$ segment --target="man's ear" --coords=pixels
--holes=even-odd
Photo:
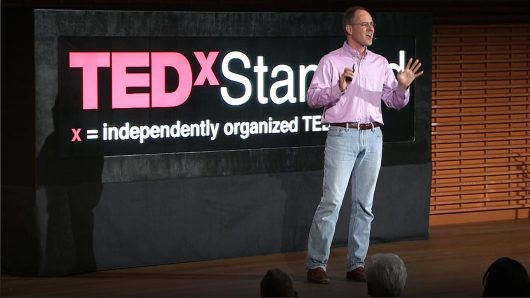
[[[350,35],[352,34],[353,26],[348,24],[345,26],[345,31]]]

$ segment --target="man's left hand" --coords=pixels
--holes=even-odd
[[[421,64],[419,60],[417,59],[416,59],[413,64],[413,60],[411,57],[403,70],[398,73],[396,77],[399,84],[405,91],[415,79],[423,74],[423,71],[420,71]]]

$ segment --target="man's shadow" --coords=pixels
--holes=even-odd
[[[93,209],[98,205],[102,192],[102,173],[104,161],[103,156],[99,154],[88,156],[67,156],[61,150],[64,142],[72,140],[64,140],[64,134],[58,132],[58,121],[60,112],[57,108],[61,105],[57,96],[53,112],[54,130],[46,139],[37,158],[37,189],[44,187],[46,201],[47,221],[45,237],[45,245],[40,275],[65,275],[75,273],[97,271],[97,266],[94,253],[94,218]]]

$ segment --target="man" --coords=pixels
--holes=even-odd
[[[368,249],[371,225],[373,219],[372,208],[373,197],[381,163],[383,141],[380,127],[383,123],[381,108],[381,99],[388,107],[399,109],[407,105],[409,98],[409,85],[424,72],[419,70],[422,63],[410,59],[404,69],[395,76],[387,60],[383,57],[368,50],[374,38],[375,25],[369,12],[362,7],[351,7],[344,13],[342,25],[347,38],[342,47],[324,56],[319,63],[308,90],[307,97],[308,105],[313,108],[324,107],[322,122],[329,125],[325,149],[323,189],[323,194],[314,216],[309,236],[306,264],[308,271],[307,277],[310,282],[321,283],[329,283],[326,270],[331,245],[339,212],[348,183],[352,186],[351,200],[352,204],[350,217],[347,262],[347,279],[353,281],[366,281],[364,271],[364,262]]]
[[[398,255],[391,253],[379,253],[370,257],[367,263],[366,270],[366,274],[368,295],[372,297],[400,297],[404,288],[405,288],[407,277],[407,272],[406,267],[402,259]]]

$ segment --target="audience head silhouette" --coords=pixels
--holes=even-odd
[[[404,289],[407,278],[407,271],[404,262],[398,255],[390,253],[379,253],[372,256],[367,260],[365,269],[368,291],[368,295],[375,297],[396,297],[400,296],[403,289]]]
[[[506,297],[530,297],[530,285],[529,276],[523,265],[517,261],[506,257],[501,257],[492,263],[483,276],[483,284],[484,288],[483,297],[497,297],[501,296]]]
[[[261,281],[261,297],[297,297],[298,295],[294,289],[293,282],[290,276],[286,273],[279,269],[269,269]]]

